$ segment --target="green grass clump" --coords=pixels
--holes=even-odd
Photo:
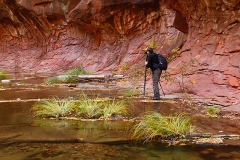
[[[90,73],[86,71],[83,67],[79,67],[75,68],[66,72],[67,73],[62,73],[65,75],[56,77],[51,77],[45,80],[45,83],[49,84],[64,83],[73,83],[77,82],[77,78],[76,77],[72,77],[73,75],[77,76],[75,75],[89,75]]]
[[[0,71],[0,80],[7,79],[8,77],[6,73],[2,71]]]
[[[34,115],[40,117],[54,117],[58,118],[62,117],[75,116],[86,119],[96,119],[101,117],[102,118],[106,120],[110,119],[112,117],[121,116],[127,114],[127,109],[124,100],[108,99],[101,98],[97,97],[90,97],[82,92],[79,99],[77,100],[63,100],[56,98],[39,102],[35,104],[34,105],[32,109],[34,111]]]
[[[175,138],[181,137],[192,134],[194,130],[193,127],[190,122],[190,119],[186,117],[181,114],[174,116],[163,117],[160,113],[154,112],[149,112],[141,117],[141,120],[136,124],[135,125],[133,129],[133,138],[135,139],[144,140],[145,142],[151,140],[155,138],[160,138],[177,137]]]
[[[97,96],[92,98],[83,93],[83,94],[80,95],[80,99],[79,104],[76,108],[77,114],[80,115],[85,118],[97,118],[102,117],[106,120],[111,118],[109,117],[116,116],[126,114],[126,106],[123,100],[109,99],[101,99],[101,98]]]
[[[73,69],[72,69],[66,72],[65,75],[87,75],[91,74],[82,67],[78,67]]]
[[[47,84],[51,84],[64,83],[73,83],[77,82],[77,78],[73,77],[65,76],[67,77],[63,77],[59,76],[61,77],[51,77],[45,80],[46,85]]]
[[[131,89],[127,90],[124,90],[120,92],[120,94],[126,97],[130,97],[135,96],[141,94],[135,90],[129,90]]]
[[[208,108],[207,108],[201,112],[208,114],[206,115],[218,115],[220,113],[220,109],[213,106]]]
[[[81,101],[79,106],[77,107],[79,107],[78,114],[83,116],[83,118],[88,118],[86,119],[95,118],[99,118],[101,114],[102,103],[93,99],[86,99],[82,101]]]
[[[103,109],[102,112],[104,119],[108,119],[113,116],[123,115],[127,114],[127,109],[125,104],[123,100],[116,101],[118,100],[114,99],[113,100],[109,100],[104,102],[104,104],[105,104]]]
[[[77,81],[78,80],[74,77],[71,77],[68,76],[64,77],[51,77],[45,80],[46,85],[47,84],[51,84],[64,83],[73,83]]]
[[[77,82],[77,78],[73,77],[68,77],[64,79],[63,82],[66,83],[72,83]]]
[[[34,111],[34,115],[40,117],[53,117],[58,118],[66,116],[71,113],[74,104],[73,101],[66,100],[62,100],[57,98],[53,98],[53,99],[42,101],[35,104],[34,105],[32,109]]]
[[[46,85],[47,84],[54,84],[62,82],[60,78],[56,77],[51,77],[45,80]]]

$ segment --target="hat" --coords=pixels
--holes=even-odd
[[[150,48],[150,47],[146,50],[149,51],[151,54],[153,52],[153,48]]]

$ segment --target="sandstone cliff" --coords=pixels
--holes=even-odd
[[[67,69],[76,66],[82,66],[91,71],[96,72],[105,72],[119,69],[123,64],[131,65],[139,62],[143,57],[142,51],[148,44],[153,42],[159,45],[155,52],[160,52],[169,57],[171,61],[168,72],[171,78],[166,79],[164,87],[168,92],[177,92],[182,89],[186,92],[195,94],[214,103],[219,103],[226,106],[235,106],[239,107],[240,93],[240,62],[240,22],[240,0],[177,0],[173,1],[169,0],[76,0],[0,0],[0,55],[0,68],[8,67],[14,69],[18,68],[27,70],[46,71],[63,69]]]

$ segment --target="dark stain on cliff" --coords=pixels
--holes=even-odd
[[[186,19],[177,11],[176,12],[175,19],[174,20],[173,27],[174,27],[184,33],[188,33],[189,29]]]

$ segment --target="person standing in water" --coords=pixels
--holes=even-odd
[[[152,99],[155,100],[160,100],[160,98],[159,85],[158,85],[162,71],[159,67],[155,68],[154,65],[155,64],[159,64],[158,58],[156,54],[156,52],[155,54],[152,48],[148,48],[146,51],[147,55],[146,61],[145,63],[146,67],[151,69],[152,73],[152,79],[153,87],[153,91],[154,95]]]

